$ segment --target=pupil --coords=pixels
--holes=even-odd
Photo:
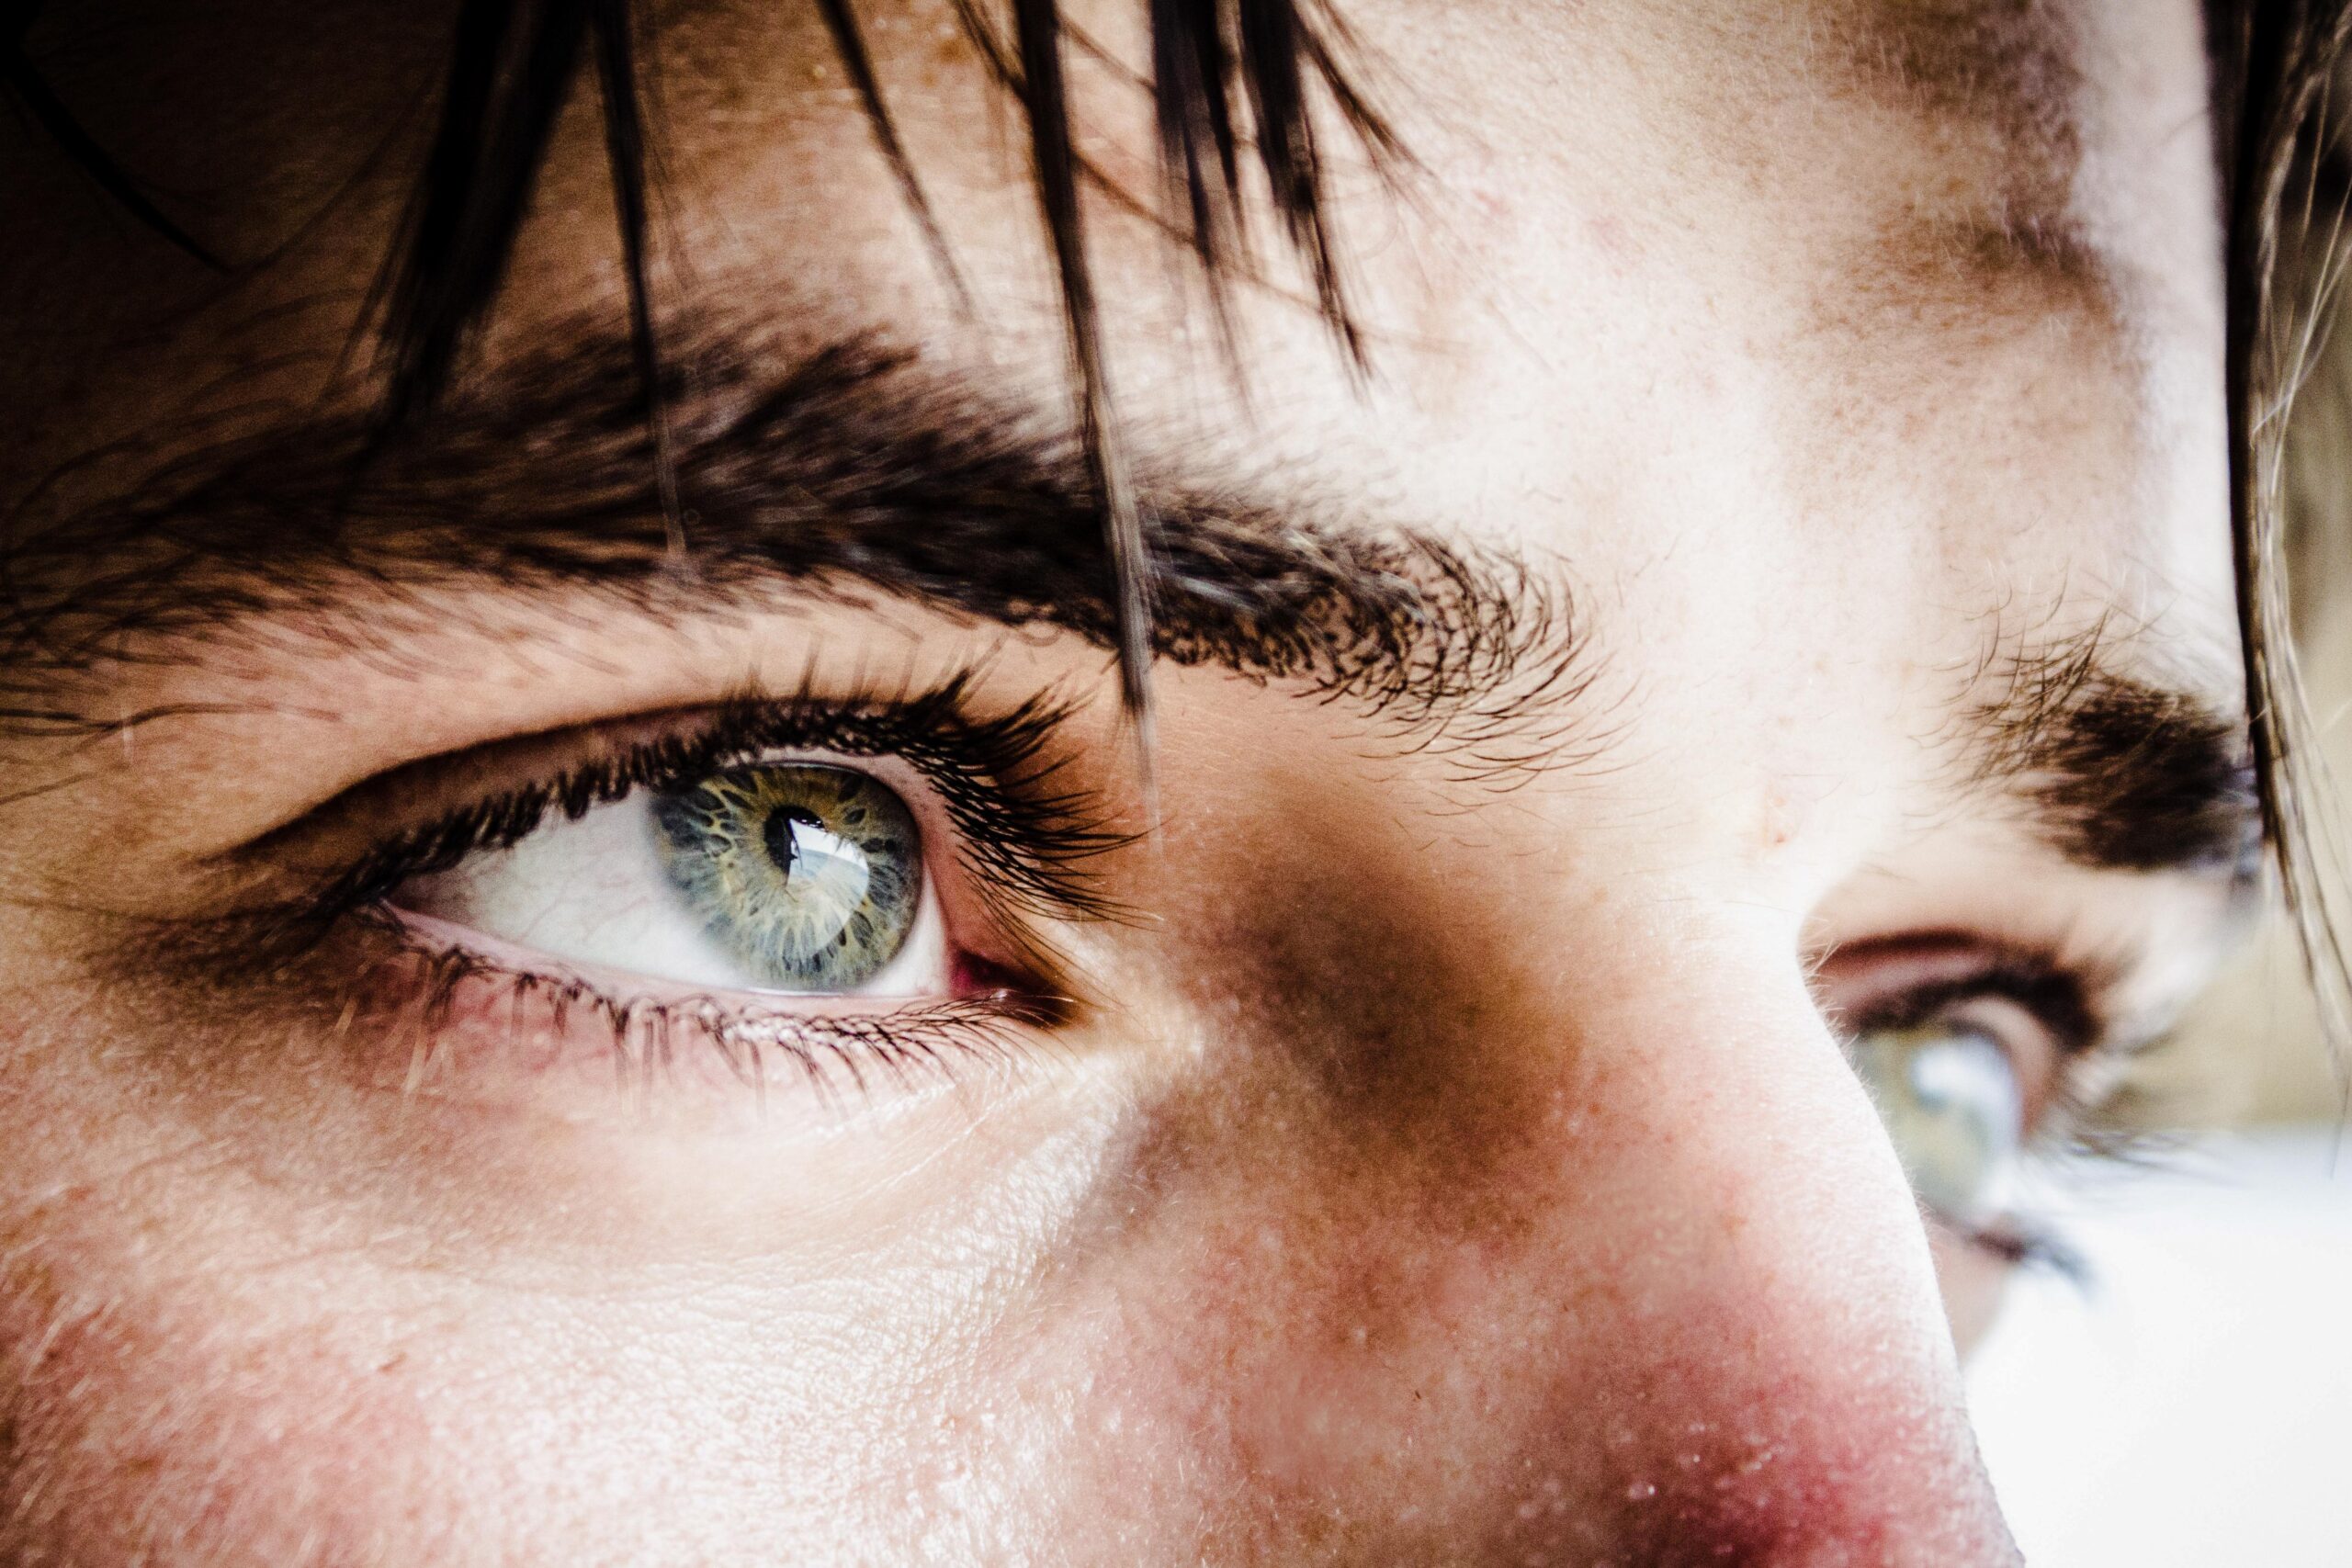
[[[801,827],[822,829],[822,819],[804,807],[790,807],[776,809],[769,815],[763,830],[765,848],[778,869],[788,880],[799,857],[798,830]]]

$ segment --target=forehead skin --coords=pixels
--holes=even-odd
[[[7,1190],[9,1226],[50,1260],[0,1302],[12,1339],[71,1321],[54,1354],[102,1395],[41,1407],[45,1518],[90,1554],[218,1531],[274,1561],[763,1562],[780,1541],[835,1541],[840,1561],[2002,1562],[1917,1213],[1802,985],[1802,942],[2015,918],[2145,936],[2143,911],[2006,837],[1934,838],[1951,801],[1935,732],[1988,652],[2106,621],[2132,660],[2232,701],[2214,201],[2195,7],[2185,4],[1362,4],[1344,7],[1416,165],[1392,191],[1337,141],[1336,208],[1374,370],[1352,386],[1279,256],[1240,294],[1245,399],[1162,235],[1106,201],[1092,211],[1119,408],[1145,468],[1519,550],[1570,583],[1601,657],[1612,767],[1491,797],[1400,767],[1333,803],[1330,738],[1202,671],[1162,677],[1164,783],[1194,886],[1157,889],[1183,986],[1136,980],[1136,1034],[1173,1043],[1149,1074],[1106,1051],[1060,1102],[1027,1102],[943,1149],[850,1154],[757,1164],[752,1197],[691,1169],[597,1213],[523,1269],[497,1262],[523,1199],[441,1171],[368,1187],[316,1155],[168,1178],[200,1216],[131,1199],[153,1235],[67,1201],[98,1149],[141,1169],[127,1134],[40,1135],[62,1184]],[[0,203],[45,216],[0,262],[11,388],[0,487],[11,502],[91,447],[132,445],[65,477],[44,506],[94,500],[175,446],[321,396],[389,238],[409,143],[378,144],[433,78],[441,22],[401,8],[263,6],[89,22],[62,5],[40,36],[62,93],[226,254],[270,260],[223,283],[164,252],[45,159],[0,165]],[[1018,133],[942,5],[868,9],[879,71],[978,306],[956,311],[813,19],[792,6],[681,6],[661,35],[665,310],[780,363],[865,331],[1057,417],[1068,402],[1053,292]],[[583,104],[568,126],[484,350],[493,364],[623,308],[599,145]],[[408,753],[568,720],[490,676],[402,722]],[[1116,186],[1154,189],[1140,94],[1081,68],[1087,152]],[[129,1453],[216,1510],[175,1537],[107,1481]],[[661,627],[636,627],[650,652],[596,701],[650,708],[694,697]],[[277,670],[289,700],[401,707],[379,671]],[[1135,5],[1069,7],[1115,58],[1142,60]],[[600,1275],[599,1227],[647,1234],[648,1278]],[[1444,869],[1468,845],[1488,892],[1465,905]],[[257,1147],[301,1117],[240,1100]],[[1224,1037],[1261,1043],[1264,1065],[1207,1068]],[[330,1224],[294,1172],[362,1217]],[[1273,865],[1280,897],[1220,898]],[[589,1192],[608,1172],[544,1156]],[[401,1235],[388,1265],[349,1235]]]
[[[1354,399],[1307,314],[1264,289],[1244,301],[1257,386],[1248,447],[1297,488],[1379,492],[1419,519],[1524,531],[1520,486],[1564,496],[1579,571],[1593,579],[1663,547],[1659,528],[1614,526],[1627,487],[1694,482],[1688,451],[1722,446],[1721,417],[1774,453],[1773,502],[1840,547],[1960,548],[1976,568],[2054,515],[2069,519],[2063,554],[2102,576],[2086,592],[2141,609],[2194,586],[2218,609],[2220,452],[2179,432],[2214,413],[2207,350],[2218,333],[2196,21],[2182,6],[2121,25],[2096,5],[1657,6],[1561,8],[1366,6],[1347,13],[1371,49],[1370,81],[1423,167],[1401,204],[1343,157],[1340,219],[1376,351],[1372,395]],[[433,84],[439,31],[355,7],[330,25],[256,6],[222,20],[114,28],[87,42],[62,7],[53,67],[67,95],[160,189],[188,192],[217,249],[272,263],[223,286],[149,242],[47,159],[16,165],[44,241],[17,254],[8,345],[27,391],[12,472],[33,477],[106,434],[150,431],[171,413],[316,386],[380,256],[402,163],[382,140]],[[1015,127],[939,10],[877,11],[869,28],[913,152],[982,302],[976,321],[956,321],[811,18],[796,10],[693,6],[661,47],[672,306],[752,316],[783,352],[874,324],[1001,370],[1054,400],[1061,370]],[[1147,442],[1234,429],[1232,401],[1186,389],[1215,359],[1155,232],[1107,212],[1095,224],[1113,297],[1119,384]],[[617,271],[596,144],[582,134],[550,179],[500,328],[519,340],[538,314],[616,312]],[[1080,68],[1099,165],[1128,190],[1151,191],[1140,96]],[[1694,496],[1638,510],[1763,542],[1746,471],[1739,505]],[[1078,12],[1092,36],[1137,59],[1136,6]],[[187,376],[190,345],[209,344],[220,376]],[[2007,596],[2024,575],[1996,559],[1987,574]],[[334,95],[288,93],[286,82],[334,79]]]

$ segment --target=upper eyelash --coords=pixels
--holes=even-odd
[[[1136,837],[1108,827],[1101,802],[1084,791],[1055,786],[1062,761],[1046,758],[1046,747],[1070,710],[1040,694],[997,716],[973,716],[968,671],[917,694],[894,696],[741,698],[715,706],[693,728],[478,800],[386,838],[297,901],[300,925],[316,930],[346,914],[380,903],[413,877],[447,871],[479,852],[512,847],[555,815],[569,819],[645,789],[674,788],[763,753],[797,749],[902,759],[936,791],[961,840],[960,853],[981,898],[1000,915],[1021,911],[1107,919],[1123,912],[1097,884],[1090,863]]]
[[[2008,999],[2030,1012],[2059,1043],[2069,1058],[2102,1046],[2109,1036],[2109,1025],[2098,1004],[2101,983],[2038,952],[2002,950],[1984,967],[1942,981],[1917,987],[1836,1017],[1836,1024],[1855,1034],[1871,1030],[1910,1027],[1925,1022],[1957,1002],[1987,996]]]

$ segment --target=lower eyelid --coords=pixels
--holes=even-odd
[[[363,1079],[370,1088],[479,1102],[518,1099],[566,1116],[607,1116],[617,1107],[696,1102],[716,1109],[775,1103],[785,1096],[829,1109],[955,1084],[967,1068],[1001,1069],[1025,1062],[1036,1032],[1058,1021],[1053,1004],[1008,991],[959,999],[717,993],[546,964],[543,956],[512,950],[432,917],[386,911],[393,951],[379,955],[363,977],[342,1026]]]

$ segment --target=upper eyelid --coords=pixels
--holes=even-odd
[[[1913,932],[1849,944],[1825,954],[1811,983],[1830,1026],[1842,1032],[1901,1026],[1972,998],[1991,995],[2014,1000],[2050,1028],[2066,1055],[2077,1055],[2108,1046],[2119,1024],[2108,1005],[2129,966],[2113,955],[2068,953],[2046,945],[1991,939],[1962,931]],[[1888,987],[1879,996],[1849,1002],[1838,993],[1858,988],[1847,976],[1858,970],[1866,976],[1873,960],[1898,962],[1906,956],[1916,960],[1950,956],[1951,973]]]
[[[2030,976],[1994,971],[1982,976],[1937,983],[1888,1000],[1882,1008],[1861,1010],[1850,1017],[1855,1028],[1900,1027],[1918,1022],[1971,1001],[1992,997],[2018,1006],[2050,1032],[2064,1055],[2076,1055],[2100,1044],[2108,1036],[2108,1029],[2078,977],[2054,971]]]
[[[600,749],[606,756],[622,756],[640,743],[627,739],[634,731],[645,735],[690,733],[693,722],[719,705],[697,705],[505,736],[403,761],[340,787],[257,836],[206,854],[207,862],[221,866],[269,858],[302,841],[330,835],[338,829],[401,814],[415,821],[486,802],[494,793],[487,778],[540,778],[582,765]],[[486,775],[482,783],[470,784],[456,776],[469,772]]]
[[[1024,801],[1018,792],[1053,778],[1056,763],[1019,775],[1069,715],[1045,694],[989,714],[967,713],[969,671],[920,693],[880,696],[747,698],[495,742],[391,768],[345,790],[299,819],[231,853],[243,862],[299,859],[300,847],[337,829],[365,841],[321,866],[288,901],[318,920],[379,898],[401,880],[517,838],[555,815],[573,818],[595,804],[781,749],[872,757],[933,750],[930,761],[907,754],[910,766],[938,792],[977,868],[1014,883],[1013,892],[1081,914],[1111,915],[1113,907],[1090,896],[1074,867],[1130,838],[1100,826],[1097,804],[1069,789]],[[547,760],[562,755],[568,739],[574,762],[567,772],[542,771],[519,784],[442,792],[446,804],[434,813],[401,802],[454,769],[492,772],[519,749]],[[368,818],[405,811],[409,820],[400,830],[370,832]],[[943,766],[942,758],[968,744],[961,773]],[[1027,841],[1014,845],[987,840],[989,828]],[[795,723],[807,731],[794,745]],[[971,777],[973,764],[991,776]]]

